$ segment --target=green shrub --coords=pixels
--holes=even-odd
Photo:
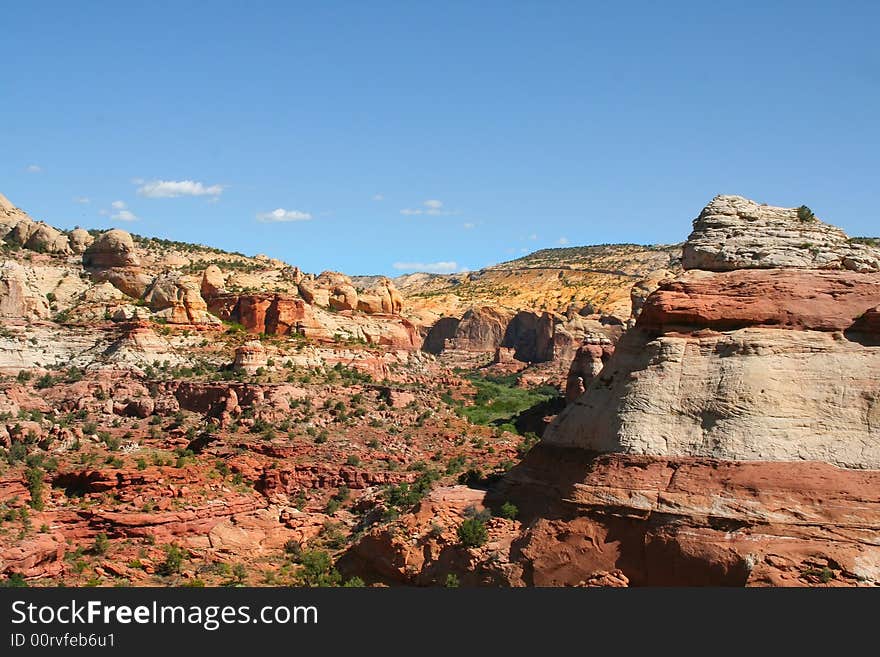
[[[518,516],[519,510],[517,506],[508,501],[501,506],[500,511],[500,515],[501,517],[513,520]]]
[[[28,467],[25,473],[28,488],[30,495],[30,506],[37,510],[42,510],[44,506],[43,494],[44,488],[43,478],[44,474],[42,469],[38,467]]]
[[[51,374],[47,373],[37,379],[34,384],[37,389],[45,389],[53,386],[57,381]]]
[[[457,531],[459,540],[461,545],[469,548],[478,547],[484,544],[489,536],[484,521],[478,517],[471,518],[466,518],[459,526]]]
[[[177,574],[180,572],[185,555],[185,551],[175,544],[170,544],[165,546],[165,559],[158,567],[157,572],[161,575],[168,575]]]
[[[523,438],[517,446],[517,453],[522,458],[541,440],[534,432],[527,432],[523,437]]]
[[[407,510],[422,500],[429,491],[432,484],[441,477],[438,472],[434,470],[428,469],[421,473],[417,479],[411,484],[405,482],[395,486],[390,486],[385,492],[385,499],[387,504],[400,510]]]
[[[93,545],[92,549],[92,553],[98,555],[102,555],[106,554],[109,548],[110,544],[108,538],[106,534],[102,532],[96,535]]]
[[[300,559],[301,568],[297,574],[296,580],[299,585],[309,587],[333,587],[338,586],[341,580],[341,575],[333,566],[332,559],[329,553],[319,550],[309,550],[303,552]]]
[[[797,216],[800,222],[810,222],[815,220],[816,218],[814,214],[810,208],[805,205],[801,205],[797,210]]]
[[[241,563],[236,563],[232,569],[232,576],[234,581],[238,584],[244,583],[247,579],[248,574],[245,565]]]
[[[0,587],[9,588],[24,588],[29,586],[23,576],[19,573],[12,573],[4,580],[0,580]]]

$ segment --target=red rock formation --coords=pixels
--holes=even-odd
[[[236,368],[240,368],[249,373],[253,373],[267,365],[268,359],[266,351],[258,340],[254,340],[247,343],[236,348],[233,366]]]
[[[240,295],[235,312],[236,321],[242,325],[248,332],[255,333],[266,333],[266,319],[267,313],[275,298],[275,295],[258,294],[252,295]]]
[[[296,332],[298,328],[305,326],[316,326],[317,324],[309,306],[304,300],[280,295],[275,297],[266,314],[265,331],[267,335],[285,335]]]
[[[337,488],[344,485],[353,490],[360,490],[373,486],[395,484],[405,481],[412,481],[415,477],[412,473],[400,472],[374,472],[349,466],[334,468],[318,464],[290,465],[264,470],[256,483],[256,489],[271,499],[279,494],[292,495],[304,490]],[[271,447],[266,450],[271,453]]]
[[[512,314],[488,307],[479,307],[468,310],[461,319],[458,326],[453,339],[455,348],[465,351],[486,352],[493,352],[502,342]]]
[[[580,450],[562,450],[543,445],[533,449],[488,498],[473,490],[465,500],[436,491],[412,514],[401,519],[407,539],[400,540],[399,528],[376,529],[352,549],[347,565],[369,577],[416,584],[442,583],[447,573],[456,573],[463,583],[501,583],[513,585],[572,586],[605,581],[608,573],[616,573],[615,580],[635,585],[796,586],[825,583],[831,586],[870,585],[880,579],[880,552],[875,539],[880,526],[880,472],[846,470],[822,463],[737,462],[690,458],[677,459],[616,454],[596,456]],[[518,522],[494,520],[487,524],[489,535],[486,546],[469,550],[459,546],[454,532],[467,507],[498,506],[507,500],[519,507]]]
[[[209,306],[210,311],[222,319],[239,323],[250,333],[272,335],[286,335],[298,331],[303,328],[320,328],[319,324],[312,314],[310,305],[303,299],[288,295],[264,294],[219,295],[210,299]]]
[[[648,330],[669,331],[684,327],[690,332],[704,328],[721,331],[755,326],[776,328],[833,331],[847,330],[870,309],[880,304],[880,274],[813,270],[792,270],[740,270],[717,273],[698,272],[664,284],[646,300],[637,325]]]

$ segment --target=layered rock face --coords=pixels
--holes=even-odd
[[[880,296],[880,274],[847,270],[851,259],[830,257],[830,246],[820,260],[804,259],[794,237],[751,252],[767,253],[767,260],[747,258],[748,269],[732,270],[746,251],[738,245],[759,243],[763,236],[749,237],[756,221],[765,227],[771,218],[786,225],[801,223],[795,210],[768,208],[733,197],[718,197],[699,215],[698,226],[721,217],[739,217],[738,237],[705,265],[727,270],[715,272],[693,270],[662,286],[647,299],[634,329],[625,335],[603,372],[548,430],[543,438],[550,444],[600,451],[673,456],[708,456],[726,459],[781,461],[816,460],[853,468],[880,468],[880,383],[875,374],[880,361],[875,315]],[[700,261],[695,254],[706,254],[706,231],[699,229],[685,247],[686,267]],[[847,244],[844,233],[832,227],[811,225],[804,228],[840,238],[827,243]],[[828,269],[803,268],[818,261]],[[795,267],[771,268],[778,263],[795,263]],[[730,207],[740,214],[719,215]]]
[[[716,196],[694,222],[694,229],[683,249],[682,264],[685,269],[699,269],[711,271],[726,271],[738,269],[800,268],[823,269],[841,269],[863,272],[880,272],[880,250],[866,245],[852,243],[843,230],[817,220],[807,208],[782,208],[762,205],[741,196]]]

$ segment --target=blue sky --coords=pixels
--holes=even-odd
[[[474,269],[544,247],[614,242],[662,243],[683,240],[700,209],[717,193],[735,193],[780,206],[808,205],[821,217],[856,235],[880,234],[878,191],[880,140],[880,10],[876,2],[742,2],[599,3],[550,1],[535,2],[291,2],[9,3],[4,7],[0,62],[0,191],[36,217],[62,227],[121,227],[135,232],[279,257],[308,271],[397,274],[411,269]]]

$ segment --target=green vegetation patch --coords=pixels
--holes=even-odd
[[[491,376],[473,372],[465,376],[475,386],[477,392],[473,400],[473,405],[467,406],[457,403],[456,412],[474,424],[489,425],[499,425],[510,424],[522,412],[534,406],[559,396],[559,392],[551,386],[543,386],[535,388],[522,388],[517,386],[518,375]]]

